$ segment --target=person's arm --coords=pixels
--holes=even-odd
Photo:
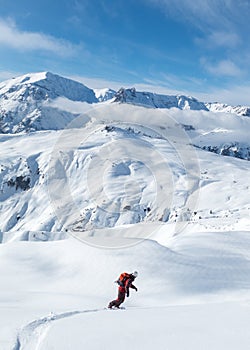
[[[131,280],[127,280],[126,283],[125,288],[127,297],[129,297],[129,288],[135,289],[137,292],[137,288],[133,285]]]
[[[136,286],[134,286],[131,282],[130,288],[135,289],[137,291],[138,290]]]

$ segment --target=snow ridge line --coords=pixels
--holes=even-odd
[[[39,346],[44,338],[49,326],[51,322],[79,314],[87,313],[92,312],[97,312],[105,309],[101,308],[99,309],[82,310],[71,311],[59,314],[55,314],[51,313],[50,315],[34,320],[23,327],[19,331],[16,337],[15,343],[12,348],[12,350],[38,350]]]

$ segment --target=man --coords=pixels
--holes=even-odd
[[[135,289],[136,291],[138,290],[133,284],[133,282],[138,275],[138,273],[139,272],[135,271],[134,272],[130,274],[125,272],[121,274],[119,278],[116,282],[119,285],[118,290],[118,295],[117,299],[114,300],[109,303],[108,308],[112,309],[113,306],[117,308],[119,308],[122,303],[124,302],[125,298],[125,296],[129,297],[129,288]]]

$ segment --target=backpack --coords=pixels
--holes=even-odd
[[[126,281],[127,280],[131,277],[130,274],[129,274],[125,272],[121,274],[117,281],[117,284],[122,287],[125,287],[125,283]]]

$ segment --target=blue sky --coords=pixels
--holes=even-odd
[[[0,81],[21,74],[40,71],[49,71],[77,79],[92,87],[105,87],[136,86],[138,90],[147,90],[166,93],[185,93],[207,101],[217,101],[236,104],[250,104],[250,62],[250,41],[248,37],[250,30],[250,0],[137,0],[36,0],[0,0]]]

